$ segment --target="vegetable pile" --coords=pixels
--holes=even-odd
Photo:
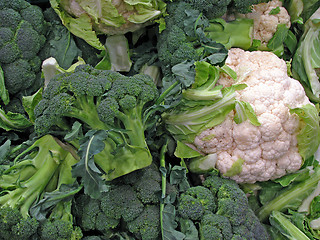
[[[320,166],[319,162],[320,128],[319,106],[320,100],[320,1],[272,0],[200,0],[92,1],[70,0],[4,0],[0,5],[0,240],[125,240],[207,240],[211,239],[236,240],[320,239]]]

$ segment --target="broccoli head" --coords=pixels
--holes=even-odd
[[[120,177],[109,182],[109,190],[101,194],[99,198],[94,199],[87,195],[83,194],[79,194],[75,199],[75,203],[73,206],[73,214],[75,218],[76,225],[80,226],[86,237],[92,233],[102,235],[108,239],[119,239],[115,237],[123,234],[131,236],[131,238],[139,240],[156,240],[160,239],[160,216],[159,199],[158,194],[161,188],[161,178],[160,173],[155,164],[152,164],[145,168],[137,170],[126,175]],[[145,185],[142,192],[141,186]],[[153,184],[147,184],[151,180]],[[145,196],[141,193],[147,193]]]
[[[152,160],[150,152],[146,143],[144,132],[146,128],[144,118],[144,114],[147,107],[152,105],[153,101],[157,98],[158,92],[152,78],[146,75],[139,74],[132,76],[125,76],[116,72],[105,70],[97,70],[88,65],[81,65],[76,68],[74,72],[60,74],[53,78],[43,92],[43,98],[35,108],[35,131],[40,135],[46,134],[55,130],[62,131],[70,131],[74,121],[82,122],[85,132],[93,130],[106,132],[107,136],[104,142],[105,146],[103,151],[94,156],[94,161],[103,172],[105,180],[111,180],[135,170],[145,167],[151,164]]]
[[[24,219],[22,215],[18,209],[16,209],[9,207],[2,207],[4,208],[0,208],[0,239],[7,240],[11,239],[16,240],[31,239],[36,236],[38,230],[39,224],[39,222],[34,218],[29,217],[25,218]]]
[[[233,235],[232,225],[231,224],[227,217],[210,212],[206,212],[204,216],[201,218],[199,231],[200,237],[201,240],[210,239],[231,239]]]
[[[233,180],[222,178],[217,175],[211,175],[206,177],[202,185],[197,186],[193,186],[188,189],[178,197],[177,210],[178,215],[183,219],[189,219],[193,221],[195,226],[199,226],[198,229],[200,239],[231,239],[235,238],[244,239],[269,239],[268,233],[253,211],[250,207],[247,198],[245,194]],[[196,198],[192,196],[195,193]]]
[[[16,210],[19,210],[23,218],[31,217],[31,208],[33,208],[36,203],[42,199],[45,193],[53,191],[60,188],[61,184],[73,184],[75,180],[71,175],[71,166],[77,162],[77,161],[70,152],[62,147],[62,143],[58,140],[50,135],[46,135],[36,140],[24,150],[18,156],[14,158],[13,162],[0,176],[0,186],[2,193],[0,197],[0,209],[9,207]],[[57,204],[56,209],[61,206]],[[59,210],[53,212],[63,212]]]
[[[22,0],[14,0],[12,1],[3,1],[0,5],[0,67],[3,69],[6,88],[10,94],[16,94],[30,89],[34,90],[41,85],[40,80],[40,75],[41,61],[38,54],[45,41],[46,22],[45,22],[41,8],[35,5],[32,5],[26,1]],[[26,93],[29,94],[33,92],[31,91]]]
[[[203,216],[206,210],[207,211],[215,211],[216,206],[215,199],[210,190],[202,186],[196,186],[190,188],[180,196],[180,199],[177,207],[179,215],[184,218],[189,218],[192,220],[200,220]]]
[[[41,225],[38,233],[40,238],[40,239],[47,240],[58,240],[56,239],[63,240],[67,240],[71,239],[78,240],[82,239],[82,232],[80,228],[73,226],[73,222],[66,221],[59,219],[55,219],[57,220],[47,220],[43,223]]]

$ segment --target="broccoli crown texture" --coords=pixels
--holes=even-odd
[[[142,108],[149,102],[153,101],[157,96],[157,90],[151,78],[145,75],[137,75],[128,77],[116,72],[104,70],[97,70],[87,65],[83,65],[76,68],[75,72],[60,74],[51,80],[43,93],[43,98],[35,109],[36,118],[35,125],[35,130],[40,134],[46,133],[54,127],[59,127],[64,130],[66,123],[70,118],[77,119],[88,125],[90,129],[100,129],[109,130],[115,128],[121,128],[121,124],[128,125],[142,117]]]
[[[35,83],[39,84],[40,75],[41,61],[38,54],[45,41],[46,22],[45,22],[42,11],[38,6],[29,4],[29,3],[23,0],[14,0],[12,1],[2,1],[0,4],[0,67],[3,69],[6,87],[10,94],[16,94],[30,88],[34,88]]]
[[[136,171],[111,181],[110,190],[101,194],[100,198],[96,199],[92,199],[88,195],[80,194],[75,200],[73,207],[73,214],[76,220],[76,224],[85,232],[99,233],[108,239],[118,239],[113,237],[120,233],[124,233],[128,234],[136,239],[151,240],[156,240],[160,239],[160,220],[159,199],[158,194],[161,189],[161,175],[155,164],[151,164],[150,166]]]
[[[14,208],[8,207],[2,207],[4,208],[0,208],[0,239],[3,240],[7,240],[12,239],[14,240],[33,239],[33,237],[36,237],[37,231],[39,226],[39,222],[34,218],[29,217],[25,218],[23,218],[23,217],[19,210]]]
[[[56,239],[63,240],[67,240],[72,239],[77,240],[82,239],[82,232],[80,228],[74,227],[72,222],[66,221],[60,219],[56,219],[51,221],[47,220],[43,223],[41,225],[38,231],[39,238],[45,240],[58,240]]]
[[[145,167],[151,164],[152,158],[145,139],[146,122],[144,117],[148,106],[151,106],[158,95],[158,90],[151,77],[145,75],[139,74],[131,76],[125,76],[117,72],[105,70],[98,70],[88,65],[81,65],[76,68],[75,71],[58,75],[51,80],[43,92],[43,97],[35,109],[35,131],[40,135],[46,134],[54,130],[63,131],[70,131],[75,121],[81,122],[85,133],[96,131],[105,132],[107,136],[104,142],[105,146],[102,151],[94,156],[95,163],[106,173],[103,178],[107,180],[111,180],[135,170]],[[82,176],[81,171],[74,170]]]
[[[210,239],[232,239],[235,237],[239,237],[242,239],[269,239],[268,233],[253,211],[250,207],[247,198],[245,194],[233,180],[221,178],[215,175],[212,175],[207,177],[202,186],[192,186],[185,192],[178,197],[177,210],[178,215],[184,219],[190,219],[199,226],[199,236],[201,240]]]

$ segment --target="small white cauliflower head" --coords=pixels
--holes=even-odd
[[[298,108],[310,103],[300,83],[287,75],[287,68],[286,63],[274,54],[270,52],[255,51],[251,52],[236,48],[230,50],[225,64],[236,72],[241,82],[248,86],[242,90],[237,91],[236,100],[249,103],[252,107],[256,115],[260,125],[256,126],[247,120],[237,124],[233,119],[235,112],[231,112],[223,123],[212,128],[205,130],[195,138],[194,144],[199,151],[206,154],[210,154],[217,153],[217,158],[216,167],[222,174],[226,174],[239,159],[242,161],[242,168],[241,172],[229,177],[240,183],[253,183],[257,181],[265,181],[277,178],[296,171],[301,167],[303,160],[298,151],[297,142],[297,135],[301,129],[298,115],[289,113],[291,108]],[[229,77],[223,74],[218,81],[218,83],[228,87],[235,82]]]
[[[276,31],[279,24],[285,24],[289,28],[291,24],[290,20],[290,16],[287,11],[283,6],[282,8],[282,2],[279,0],[273,0],[266,3],[261,3],[253,6],[252,12],[246,14],[242,14],[241,17],[249,18],[254,20],[254,24],[253,33],[254,39],[260,40],[262,45],[265,46],[273,36]]]

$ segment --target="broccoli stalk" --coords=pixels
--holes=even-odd
[[[35,109],[35,131],[41,135],[57,130],[70,131],[74,122],[78,121],[82,124],[85,135],[69,142],[79,149],[79,155],[81,160],[72,170],[75,177],[82,177],[84,188],[97,193],[101,190],[93,191],[93,186],[103,187],[103,180],[111,180],[135,170],[151,165],[152,159],[144,134],[147,124],[144,116],[148,116],[146,108],[151,105],[158,95],[157,89],[151,77],[140,74],[128,77],[113,71],[95,69],[88,65],[81,65],[76,68],[74,72],[69,72],[57,75],[51,79],[43,94],[43,98]]]
[[[49,135],[45,135],[36,141],[27,149],[15,158],[13,166],[6,170],[0,178],[0,187],[4,190],[0,199],[0,207],[9,207],[13,209],[19,209],[23,217],[29,216],[29,210],[34,203],[41,198],[42,194],[51,183],[60,165],[70,153],[61,147],[55,138]],[[22,157],[28,154],[25,158]]]

